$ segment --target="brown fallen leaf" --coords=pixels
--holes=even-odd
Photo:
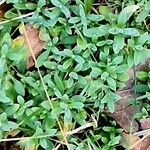
[[[135,147],[130,150],[149,150],[150,148],[150,136],[146,137],[145,139],[141,141],[140,137],[136,136],[132,134],[129,134],[123,133],[122,137],[121,142],[120,142],[123,147],[127,149],[128,149],[133,146],[136,142],[137,144],[134,146]]]
[[[130,104],[128,100],[133,97],[132,91],[130,90],[126,90],[122,91],[118,91],[117,93],[121,98],[115,105],[116,109],[114,113],[109,113],[108,109],[106,112],[105,110],[105,112],[114,119],[115,119],[118,124],[122,127],[125,132],[130,133],[132,132],[133,133],[139,130],[139,126],[137,122],[134,118],[134,114],[140,111],[140,109],[139,108],[134,106]]]
[[[42,39],[39,38],[39,33],[38,29],[34,28],[31,24],[27,24],[25,25],[26,31],[26,33],[28,37],[31,47],[36,58],[39,54],[40,54],[43,48],[44,42],[40,40]],[[24,39],[24,44],[28,47],[27,60],[27,69],[32,68],[30,67],[34,66],[35,63],[33,59],[32,54],[29,48],[29,46],[25,35],[22,31],[22,36],[25,40]]]
[[[131,106],[130,106],[125,109],[121,111],[117,112],[113,114],[112,115],[112,116],[116,121],[124,130],[124,131],[129,133],[130,132],[134,133],[134,132],[138,131],[139,127],[138,124],[133,118],[134,113],[138,112],[137,111],[135,107]]]
[[[139,150],[148,150],[148,149],[150,146],[150,136],[148,136],[148,137],[144,139],[141,143],[141,149]]]
[[[25,30],[24,32],[24,27],[22,26],[19,27],[19,32],[20,30],[21,35],[14,39],[13,42],[12,46],[15,47],[20,45],[20,46],[22,45],[23,47],[23,45],[27,47],[27,52],[26,63],[26,67],[27,69],[31,68],[35,64],[34,60],[32,56],[31,50],[31,48],[36,58],[39,54],[40,54],[43,48],[44,43],[39,37],[39,33],[38,29],[34,28],[31,24],[26,24],[25,26]],[[26,34],[24,33],[25,31],[26,33]],[[27,37],[29,39],[27,40]],[[26,42],[28,41],[29,41],[30,42]]]
[[[135,150],[148,150],[148,149],[150,146],[150,135],[146,135],[139,140],[133,143],[130,147],[130,149]]]
[[[134,95],[134,92],[131,90],[135,79],[134,74],[135,76],[134,69],[135,71],[139,69],[139,66],[134,67],[136,68],[132,68],[128,70],[128,73],[130,78],[129,80],[125,82],[125,87],[121,89],[118,89],[116,93],[122,98],[120,100],[116,102],[115,107],[115,112],[113,114],[109,113],[108,108],[105,112],[109,114],[112,118],[114,118],[119,125],[123,128],[125,132],[130,133],[132,132],[133,133],[139,130],[139,126],[137,121],[134,118],[134,114],[141,112],[141,108],[139,108],[130,104],[128,100],[134,97],[139,95]]]
[[[9,5],[5,3],[2,3],[0,6],[0,18],[3,18],[5,13],[9,8]]]
[[[140,138],[139,137],[132,134],[123,133],[122,136],[120,144],[125,148],[127,149],[136,142],[140,140]],[[131,150],[140,150],[139,147],[140,149],[140,144],[139,144],[133,149]]]
[[[143,119],[142,119],[138,122],[140,122],[140,124],[142,130],[149,129],[150,129],[150,116],[149,118]]]

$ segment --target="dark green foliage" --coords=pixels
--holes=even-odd
[[[46,150],[54,148],[57,142],[47,139],[51,136],[62,141],[62,137],[57,121],[59,120],[64,130],[70,130],[86,124],[91,120],[91,114],[98,120],[97,116],[102,115],[103,110],[107,107],[112,114],[115,110],[115,102],[121,98],[116,94],[116,90],[123,87],[125,81],[129,79],[128,69],[144,61],[144,58],[150,56],[149,46],[150,42],[150,36],[145,25],[142,23],[148,18],[149,12],[149,1],[145,3],[140,3],[137,5],[128,1],[120,12],[120,1],[114,1],[116,8],[115,14],[109,6],[101,6],[97,9],[93,8],[94,0],[75,0],[74,2],[67,0],[43,0],[28,2],[24,0],[6,0],[6,3],[11,3],[13,8],[5,13],[6,20],[18,16],[18,9],[22,14],[34,11],[33,15],[26,18],[8,22],[1,26],[0,37],[1,35],[0,44],[1,49],[0,52],[0,138],[4,138],[4,134],[12,129],[17,129],[22,133],[28,136],[35,137],[43,136],[43,138],[34,138],[19,142],[19,146],[27,148],[31,147],[36,149],[39,145]],[[12,47],[13,42],[12,31],[20,25],[21,21],[32,24],[40,29],[40,38],[45,42],[43,52],[37,57],[37,63],[42,75],[44,83],[52,104],[53,108],[46,97],[44,89],[36,67],[31,68],[31,70],[27,70],[25,66],[26,47],[20,46]],[[89,149],[89,144],[93,150],[100,149],[105,150],[110,149],[114,150],[120,139],[122,130],[118,129],[113,121],[110,127],[106,126],[96,129],[91,129],[82,137],[83,141],[81,142],[80,134],[70,135],[67,139],[70,145],[71,149]],[[140,79],[149,79],[149,73],[142,72],[137,75]],[[148,85],[150,88],[150,82],[148,81]]]

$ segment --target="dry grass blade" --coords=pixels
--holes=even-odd
[[[148,135],[146,134],[150,132],[150,129],[145,129],[147,130],[138,131],[140,132],[133,133],[133,135],[140,136]]]
[[[31,46],[30,43],[26,30],[24,23],[22,21],[22,25],[23,27],[24,33],[28,47],[32,55],[32,57],[35,63],[35,65],[38,71],[38,73],[40,77],[41,82],[43,86],[46,96],[53,111],[54,108],[52,103],[49,97],[49,95],[47,91],[47,88],[43,80],[43,78],[41,74],[40,70],[38,66],[37,61]],[[64,140],[66,143],[68,150],[70,150],[68,142],[66,137],[63,131],[63,129],[58,119],[57,118],[57,122],[63,137],[64,137]],[[21,14],[18,10],[19,15],[21,15]]]
[[[13,138],[1,139],[0,142],[5,142],[15,141],[24,140],[31,139],[35,139],[39,138],[37,139],[48,137],[51,135],[41,135],[43,136],[39,136],[33,137],[35,136],[31,137],[25,137]]]
[[[35,13],[33,12],[30,13],[16,17],[17,18],[13,18],[9,20],[1,21],[0,24],[1,25],[5,24],[9,22],[17,20],[31,16]]]
[[[68,130],[67,135],[72,135],[81,131],[82,130],[86,129],[90,127],[93,127],[95,123],[96,122],[91,122],[86,124],[82,126],[80,126],[80,127],[75,129],[71,131],[69,131]]]

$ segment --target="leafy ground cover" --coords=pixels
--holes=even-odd
[[[19,149],[32,150],[41,149],[50,150],[54,149],[83,150],[95,150],[138,149],[145,150],[150,148],[150,134],[149,127],[150,123],[149,119],[150,107],[149,103],[150,97],[150,84],[149,61],[150,53],[149,48],[150,42],[149,27],[150,1],[146,0],[126,0],[122,1],[118,0],[113,1],[79,0],[2,0],[0,8],[0,95],[0,149]]]

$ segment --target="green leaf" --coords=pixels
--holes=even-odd
[[[71,77],[77,80],[78,80],[78,74],[74,72],[70,72],[69,75]]]
[[[141,80],[144,80],[148,78],[148,73],[144,71],[140,71],[136,73],[137,78]]]
[[[49,52],[50,51],[46,51],[44,52],[38,56],[37,61],[38,67],[41,67],[42,66],[44,61],[46,61],[47,58],[48,60]]]
[[[18,3],[20,1],[18,0],[7,0],[7,3]]]
[[[79,17],[72,17],[67,21],[72,24],[78,23],[81,19],[80,17]]]
[[[98,47],[104,46],[106,43],[106,41],[101,41],[96,44]],[[101,53],[100,52],[100,54],[101,54]]]
[[[35,10],[37,8],[37,4],[33,3],[29,3],[25,4],[26,8],[30,10]]]
[[[148,71],[148,76],[150,79],[150,71]]]
[[[63,63],[63,69],[65,70],[69,68],[73,63],[73,60],[71,58],[67,60]]]
[[[137,65],[144,60],[143,59],[142,53],[143,55],[142,51],[137,51],[137,49],[134,53],[134,61],[135,65]]]
[[[122,136],[115,136],[117,137],[113,137],[109,143],[108,144],[108,145],[113,146],[117,144],[119,144],[121,137]]]
[[[6,56],[6,55],[8,51],[8,45],[6,44],[4,44],[1,49],[1,54],[5,56]]]
[[[0,77],[2,77],[6,69],[6,60],[2,58],[0,58],[0,65],[1,63],[0,68]]]
[[[99,10],[100,14],[101,14],[106,18],[110,17],[109,16],[109,13],[112,13],[111,8],[110,10],[109,6],[104,6],[100,5]]]
[[[67,81],[67,87],[68,89],[72,87],[74,83],[74,82],[73,78],[69,78]]]
[[[12,42],[12,41],[11,37],[9,33],[5,33],[1,40],[1,44],[3,45],[4,44],[8,44],[6,45],[11,46]]]
[[[103,20],[104,18],[105,17],[101,15],[89,14],[87,15],[87,19],[93,21],[94,22],[98,22]]]
[[[17,129],[18,128],[18,124],[14,122],[10,121],[8,121],[3,127],[4,132],[5,131],[9,131],[13,129]]]
[[[106,62],[107,61],[107,57],[106,53],[102,52],[101,51],[99,58],[100,56],[100,60],[103,62]]]
[[[123,82],[129,80],[129,76],[128,72],[126,72],[118,74],[118,80],[123,81]]]
[[[30,100],[26,102],[24,106],[27,107],[29,107],[33,105],[33,100]]]
[[[78,72],[82,70],[83,66],[83,64],[82,63],[78,63],[73,70],[74,72]]]
[[[48,100],[44,101],[41,103],[41,106],[45,108],[45,109],[49,111],[51,109],[50,104]]]
[[[149,89],[148,85],[142,84],[138,84],[134,86],[133,89],[134,91],[135,89],[135,91],[140,93],[141,91],[141,93],[145,92],[150,91],[150,87]]]
[[[106,79],[109,74],[107,72],[103,72],[101,75],[101,79],[103,80],[107,80]]]
[[[115,91],[116,89],[116,82],[113,78],[109,77],[107,77],[107,82],[111,89]]]
[[[115,57],[112,61],[112,64],[116,65],[121,63],[123,60],[123,56],[119,56]]]
[[[56,120],[50,117],[45,118],[46,122],[45,120],[45,126],[44,124],[46,131],[47,133],[48,131],[48,134],[53,136],[55,134],[54,130],[56,131],[58,130],[53,129],[52,129],[56,124]]]
[[[130,18],[132,15],[139,7],[138,5],[130,5],[126,7],[120,12],[120,13],[118,17],[118,22],[119,26],[123,26]]]
[[[47,131],[49,136],[54,136],[56,134],[57,130],[58,129],[50,129]],[[56,120],[51,119],[51,122],[53,120],[55,123],[55,121]]]
[[[3,123],[7,121],[7,114],[4,112],[3,111],[0,115],[0,122]]]
[[[116,35],[115,34],[123,33],[123,29],[116,27],[111,28],[109,29],[109,33]]]
[[[127,61],[127,62],[130,69],[134,64],[134,53],[132,52],[130,52],[128,56]]]
[[[81,56],[77,55],[74,57],[74,59],[76,62],[84,64],[85,62],[85,61]]]
[[[145,5],[145,9],[148,10],[150,10],[150,1],[148,0]]]
[[[123,34],[129,36],[139,36],[140,34],[138,30],[134,28],[124,28],[123,30]]]
[[[82,109],[84,106],[85,105],[81,102],[78,102],[72,101],[70,105],[68,105],[72,108],[78,109]]]
[[[102,129],[106,132],[113,132],[114,131],[114,127],[104,126]]]
[[[111,92],[107,92],[106,94],[101,101],[101,103],[107,103],[108,108],[111,113],[113,113],[115,110],[115,104],[114,106],[116,99],[117,101],[120,97],[117,95]]]
[[[38,144],[40,144],[42,148],[46,149],[47,147],[47,143],[46,138],[40,138],[40,143]]]
[[[93,0],[84,0],[85,12],[88,13],[92,10],[92,8]]]
[[[123,35],[119,34],[117,34],[114,38],[113,49],[115,54],[118,54],[120,51],[121,50],[124,48],[125,44],[124,39],[125,41],[125,37]]]
[[[7,116],[11,116],[12,115],[19,109],[20,105],[18,104],[13,104],[12,106],[8,106],[5,110],[5,111],[7,115]]]
[[[62,7],[62,3],[60,1],[56,0],[51,0],[51,2],[54,6],[58,7]]]
[[[99,37],[104,36],[108,34],[109,34],[109,30],[110,26],[108,25],[101,25],[100,27],[96,27],[90,28],[84,31],[84,35],[88,37],[94,37],[92,36]]]
[[[48,60],[48,61],[43,62],[43,64],[46,68],[54,70],[57,69],[57,63],[56,62],[52,62]]]
[[[91,77],[95,78],[99,76],[100,74],[101,76],[102,70],[96,67],[92,67],[92,69],[91,74],[90,72]]]
[[[149,79],[147,83],[149,88],[150,88],[150,81]]]
[[[25,102],[24,98],[22,96],[18,95],[17,98],[17,102],[21,105],[23,106]]]
[[[54,94],[58,97],[56,98],[62,99],[62,95],[60,91],[56,88],[54,90]]]
[[[107,103],[111,98],[109,91],[108,94],[107,92],[103,98],[102,97],[101,103]]]
[[[64,118],[65,122],[67,122],[71,123],[72,119],[72,114],[69,108],[68,108],[64,110],[65,116],[64,114]]]
[[[83,7],[80,3],[79,8],[79,14],[81,18],[81,22],[83,26],[83,30],[87,29],[87,21],[85,12]]]
[[[11,19],[17,17],[18,17],[17,11],[16,13],[14,8],[12,9],[10,9],[10,10],[6,12],[4,16],[6,17],[4,18]]]
[[[63,6],[61,7],[63,8],[60,8],[63,13],[64,13],[67,18],[69,18],[71,16],[70,11],[67,7]]]
[[[8,103],[11,102],[11,99],[7,97],[5,92],[4,91],[0,91],[0,102],[4,103]]]
[[[26,95],[25,94],[25,89],[23,84],[19,81],[15,79],[13,79],[14,85],[14,89],[15,87],[16,92],[22,96]]]
[[[60,8],[63,13],[64,13],[67,18],[71,17],[70,16],[70,12],[69,9],[62,4],[62,3],[57,0],[51,0],[51,3],[55,6]]]
[[[77,39],[77,38],[76,34],[75,36],[68,36],[62,39],[60,43],[66,45],[68,45],[75,44]]]
[[[64,93],[64,85],[62,80],[61,77],[59,77],[57,73],[55,73],[54,78],[55,83],[58,89],[63,93]]]
[[[142,34],[138,37],[136,44],[137,42],[137,45],[141,45],[141,46],[149,40],[149,36],[148,32],[146,32]]]
[[[64,103],[65,102],[60,102],[60,107],[63,109],[67,109],[68,108],[68,104]]]
[[[145,9],[141,11],[138,15],[136,19],[136,22],[142,22],[148,17],[150,10],[147,10]]]
[[[46,0],[39,0],[38,2],[38,6],[41,8],[46,5]]]
[[[23,4],[19,3],[17,3],[13,5],[15,9],[16,8],[22,10],[23,10],[27,9],[26,5],[22,3]]]
[[[83,102],[87,99],[83,96],[79,95],[75,95],[71,97],[71,101],[79,102]]]
[[[64,49],[63,53],[65,56],[72,57],[74,55],[72,51],[69,49]]]
[[[85,40],[78,36],[77,40],[77,44],[81,49],[85,50],[87,48],[87,44],[86,40]]]
[[[118,73],[122,73],[127,71],[128,67],[128,65],[127,64],[123,64],[118,66],[117,65],[116,72]]]

